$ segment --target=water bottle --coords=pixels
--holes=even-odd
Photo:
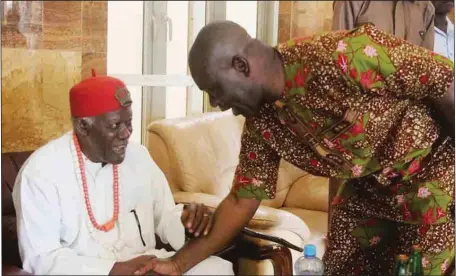
[[[324,275],[324,267],[323,263],[316,255],[316,249],[315,245],[311,244],[306,244],[304,247],[304,254],[296,261],[295,266],[295,271],[296,275],[314,275],[312,276],[320,275]]]

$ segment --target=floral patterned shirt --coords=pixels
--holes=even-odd
[[[454,66],[451,61],[441,56],[376,29],[373,25],[368,24],[350,31],[338,31],[316,36],[292,40],[276,47],[281,54],[285,66],[286,84],[282,98],[273,104],[264,104],[257,116],[247,119],[241,140],[241,149],[232,189],[242,198],[269,199],[274,198],[280,160],[283,159],[314,175],[350,179],[371,175],[383,186],[391,184],[391,179],[399,177],[406,180],[415,174],[420,167],[422,160],[431,152],[431,147],[439,136],[439,126],[432,118],[425,101],[443,96],[453,80]]]

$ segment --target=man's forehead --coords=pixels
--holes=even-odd
[[[122,119],[130,119],[132,115],[131,104],[127,104],[127,105],[117,110],[99,115],[98,118],[104,121],[114,121]]]
[[[194,75],[193,78],[195,83],[201,91],[202,90],[210,89],[214,86],[215,86],[216,81],[215,76],[216,74],[209,72],[209,70],[202,70],[202,71]]]

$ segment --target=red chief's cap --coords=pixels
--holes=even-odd
[[[70,103],[71,115],[74,117],[90,117],[99,115],[117,110],[132,103],[131,96],[125,85],[121,80],[107,76],[95,76],[95,73],[92,69],[92,77],[88,78],[73,86],[70,90]]]

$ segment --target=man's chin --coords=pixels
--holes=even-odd
[[[125,154],[121,154],[123,155],[118,155],[109,159],[107,163],[114,165],[118,165],[122,163],[123,162],[125,158]]]
[[[232,108],[232,111],[233,115],[237,116],[241,115],[247,118],[250,117],[254,116],[256,114],[250,110],[246,110],[246,109],[241,110],[236,108]]]

